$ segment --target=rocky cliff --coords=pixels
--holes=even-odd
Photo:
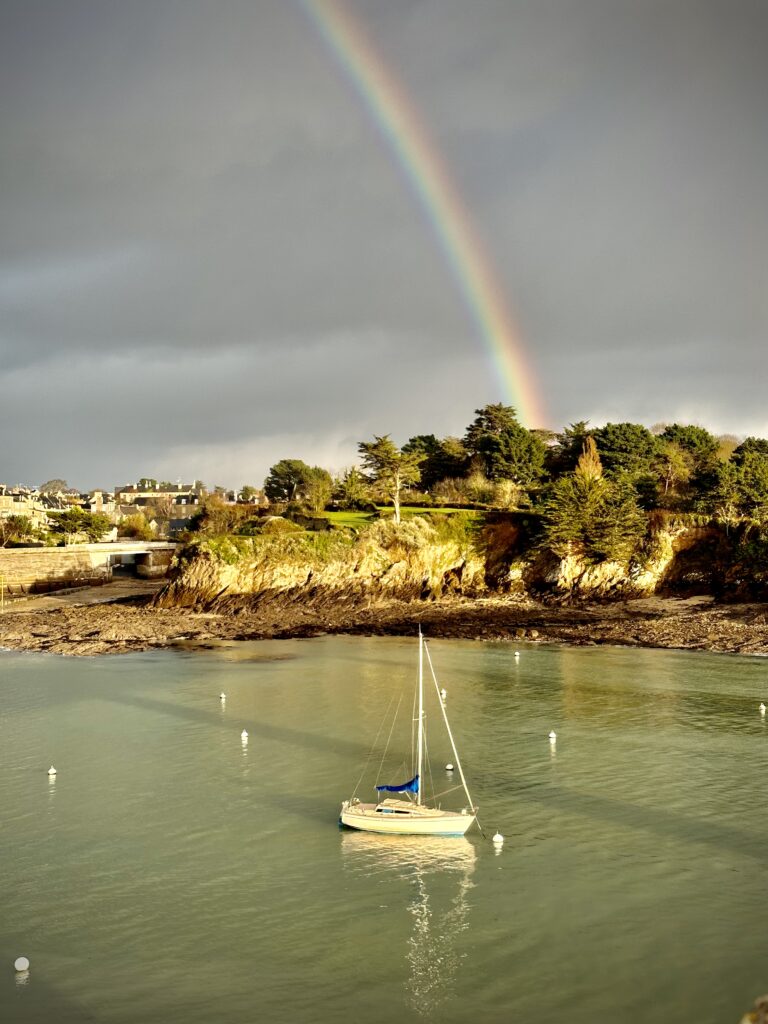
[[[159,605],[225,609],[293,601],[319,606],[328,602],[365,606],[393,600],[431,600],[454,596],[503,595],[557,602],[625,599],[658,593],[685,596],[708,594],[739,600],[764,599],[768,594],[768,571],[759,572],[760,557],[738,532],[729,536],[723,529],[681,522],[663,522],[652,527],[645,544],[630,563],[589,561],[581,551],[569,550],[560,558],[541,546],[520,516],[499,516],[477,529],[468,519],[413,518],[396,527],[391,521],[378,521],[358,536],[343,531],[266,533],[251,537],[210,538],[196,541],[177,554],[168,583],[155,602]]]
[[[231,607],[235,605],[297,600],[316,604],[326,601],[357,603],[438,598],[450,592],[476,597],[486,591],[485,562],[465,530],[443,529],[425,519],[413,519],[397,527],[390,521],[377,522],[360,537],[343,532],[266,534],[250,537],[201,539],[181,551],[177,557],[168,584],[155,601],[159,606]]]

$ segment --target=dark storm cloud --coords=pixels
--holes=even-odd
[[[349,463],[357,440],[372,433],[461,432],[478,404],[504,398],[429,228],[363,107],[298,4],[282,2],[3,0],[0,4],[0,427],[4,443],[0,479],[31,481],[61,474],[85,485],[155,472],[209,477],[226,465],[230,482],[260,479],[270,462],[285,455]],[[762,197],[768,148],[764,124],[766,11],[762,3],[622,0],[368,1],[349,4],[411,96],[443,154],[491,253],[537,367],[553,427],[577,418],[698,419],[715,428],[768,433],[758,382],[765,376],[764,339],[768,313],[761,272],[768,244],[768,216]]]

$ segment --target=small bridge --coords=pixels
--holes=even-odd
[[[74,544],[63,547],[35,547],[0,549],[0,586],[6,596],[49,592],[65,588],[94,585],[109,582],[114,575],[131,574],[147,579],[158,578],[166,575],[172,556],[178,546],[175,542],[157,541],[121,541],[90,544]]]

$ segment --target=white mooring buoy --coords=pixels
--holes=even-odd
[[[47,775],[52,776],[56,776],[57,772],[54,766],[52,764],[48,771]]]
[[[448,772],[452,772],[454,769],[453,763],[448,762],[445,766],[445,770]]]
[[[549,732],[548,737],[550,741],[551,742],[555,742],[557,738],[557,733],[553,730]]]
[[[440,690],[440,695],[442,700],[445,701],[447,697],[447,692],[444,688]]]
[[[30,965],[28,958],[22,956],[17,958],[14,963],[14,967],[17,972],[24,972],[28,970]]]
[[[760,702],[762,703],[759,706],[760,713],[764,716],[766,713],[766,707],[765,703]]]
[[[225,693],[221,692],[219,696],[220,701],[223,703],[226,701],[226,697]]]
[[[498,831],[492,838],[493,844],[498,847],[502,846],[504,842],[504,836]]]
[[[520,652],[516,650],[514,653],[515,660],[520,658]]]

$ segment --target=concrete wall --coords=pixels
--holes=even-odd
[[[107,582],[111,578],[112,564],[134,562],[139,573],[139,562],[149,563],[142,575],[164,575],[175,546],[171,544],[149,544],[132,551],[129,545],[92,544],[58,548],[24,548],[0,549],[0,574],[5,593],[10,596],[25,593],[41,593],[67,587],[84,586]]]

